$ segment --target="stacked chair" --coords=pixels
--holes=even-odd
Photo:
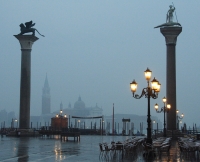
[[[119,159],[128,158],[132,158],[137,156],[137,152],[140,148],[140,147],[144,140],[144,138],[137,138],[133,137],[124,141],[120,141],[114,142],[113,140],[110,144],[106,143],[99,143],[100,152],[99,156],[99,160],[109,161],[110,160]]]
[[[194,138],[189,138],[187,137],[183,138],[185,137],[182,137],[178,138],[178,144],[180,151],[180,153],[181,157],[190,158],[190,159],[193,158],[197,157],[200,150],[200,143],[196,142]]]

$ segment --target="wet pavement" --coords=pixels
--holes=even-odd
[[[99,160],[99,152],[100,154],[99,143],[105,142],[110,143],[112,141],[123,141],[131,137],[123,136],[94,136],[82,135],[80,138],[80,142],[74,142],[72,138],[67,141],[62,141],[58,138],[46,138],[36,137],[38,138],[31,137],[33,138],[26,137],[22,138],[10,137],[4,137],[6,136],[0,138],[0,162],[14,162],[16,161],[21,162],[35,162],[39,161],[44,162],[55,162],[53,161],[59,162],[63,161],[78,162],[88,162],[107,161],[104,158]],[[179,162],[200,161],[199,154],[195,154],[190,156],[186,156],[181,154],[176,141],[172,141],[169,157],[167,154],[162,154],[162,156],[157,156],[151,159],[145,159],[142,155],[143,151],[139,149],[135,155],[127,157],[125,156],[123,160],[122,160],[121,156],[113,159],[109,159],[109,161],[140,162],[147,161],[158,162],[162,161]]]

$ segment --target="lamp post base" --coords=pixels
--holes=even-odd
[[[164,130],[164,135],[162,136],[166,137],[166,128],[164,128],[163,132]]]
[[[152,138],[147,138],[146,141],[146,143],[151,144],[152,144]]]

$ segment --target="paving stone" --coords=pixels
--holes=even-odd
[[[78,162],[86,162],[107,161],[104,159],[99,159],[99,152],[100,154],[99,143],[105,142],[110,143],[112,141],[123,141],[131,137],[125,136],[94,136],[82,135],[79,142],[74,142],[72,138],[67,141],[62,141],[57,137],[53,138],[29,137],[19,137],[21,138],[13,137],[4,137],[6,136],[0,138],[0,162],[12,162],[16,161],[23,162],[34,162],[38,161],[45,162],[63,161]],[[173,162],[178,161],[184,162],[191,161],[200,161],[199,155],[198,154],[187,156],[181,154],[178,145],[176,141],[172,141],[172,143],[169,156],[163,153],[161,156],[157,156],[151,159],[151,158],[147,159],[143,157],[143,149],[139,150],[137,154],[129,157],[124,156],[123,162],[141,162],[150,161],[154,162],[167,161]],[[122,161],[121,155],[120,157],[109,159],[109,161]]]

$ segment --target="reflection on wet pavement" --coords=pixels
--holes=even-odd
[[[84,135],[86,136],[81,136],[81,142],[67,141],[62,141],[58,138],[39,138],[41,137],[33,138],[25,138],[3,137],[0,138],[0,161],[5,162],[11,162],[15,161],[22,162],[32,162],[39,161],[43,162],[66,161],[74,162],[83,161],[89,161],[87,162],[96,161],[105,161],[105,159],[99,159],[99,143],[105,142],[110,143],[113,141],[123,141],[130,137],[124,136],[90,136]],[[195,155],[190,157],[181,156],[180,153],[177,142],[172,140],[172,145],[170,151],[170,155],[168,156],[164,154],[161,156],[157,156],[152,159],[145,159],[142,155],[142,150],[137,153],[137,154],[130,157],[124,157],[123,162],[133,161],[153,161],[157,162],[162,161],[175,161],[179,162],[192,161],[200,161],[199,155]],[[122,158],[116,158],[114,159],[109,159],[109,161],[122,161]]]

